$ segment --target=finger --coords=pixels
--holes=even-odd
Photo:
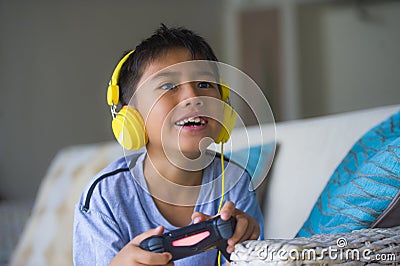
[[[236,209],[234,203],[230,201],[227,201],[223,206],[220,212],[221,219],[225,221],[229,219],[234,213]]]
[[[159,266],[174,266],[174,262],[170,261],[169,263],[161,265],[156,265]]]
[[[241,242],[242,242],[246,240],[255,240],[259,238],[260,234],[260,228],[258,222],[254,219],[252,217],[248,216],[249,219],[249,223],[248,234],[245,234],[247,235],[238,241]]]
[[[137,236],[132,240],[131,239],[131,243],[137,246],[139,246],[142,241],[147,238],[151,236],[158,235],[162,234],[164,230],[164,227],[162,226],[158,226],[158,227],[151,229]]]
[[[254,228],[255,226],[251,223],[249,223],[248,227],[244,234],[237,242],[238,243],[240,243],[246,240],[249,240],[255,228]]]
[[[256,223],[255,226],[255,230],[253,230],[253,232],[250,237],[249,239],[252,240],[257,240],[259,237],[261,232],[258,223]]]
[[[211,218],[211,216],[205,214],[200,212],[194,212],[191,217],[192,220],[194,224],[207,220]]]
[[[172,260],[172,256],[171,254],[167,252],[159,253],[143,250],[139,247],[136,246],[133,252],[137,253],[136,254],[135,258],[135,262],[138,263],[145,265],[165,265],[170,262],[171,258]]]
[[[246,233],[248,229],[249,224],[249,220],[247,219],[246,215],[237,215],[236,218],[236,225],[235,230],[233,235],[228,241],[228,245],[230,246],[234,246]]]

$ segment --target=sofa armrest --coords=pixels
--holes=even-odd
[[[92,177],[112,161],[123,155],[122,148],[115,142],[109,143],[100,143],[67,147],[61,150],[52,161],[47,173],[41,184],[30,216],[26,224],[16,247],[11,257],[10,266],[33,265],[72,265],[72,237],[74,208],[84,188]]]

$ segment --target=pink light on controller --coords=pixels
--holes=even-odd
[[[210,234],[210,232],[209,231],[205,231],[194,235],[188,236],[178,240],[176,240],[172,242],[172,246],[176,247],[181,246],[191,246],[196,244],[207,238]]]

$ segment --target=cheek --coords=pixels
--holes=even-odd
[[[220,100],[216,99],[218,100],[214,100],[208,104],[206,106],[207,113],[209,117],[213,120],[219,122],[217,123],[222,123],[223,121],[223,105]]]
[[[159,114],[156,109],[153,109],[148,115],[145,121],[146,129],[147,127],[148,131],[150,130],[155,133],[159,134],[160,129],[164,126],[163,125],[165,119],[163,119],[162,113]]]
[[[145,122],[146,126],[147,127],[151,128],[151,129],[159,134],[161,130],[165,130],[170,128],[169,127],[171,123],[171,113],[172,107],[168,105],[164,104],[159,104],[154,106],[151,110],[149,110],[147,118]]]
[[[137,105],[137,109],[142,116],[144,120],[146,125],[150,123],[153,124],[153,121],[159,121],[161,120],[166,116],[162,114],[166,113],[165,112],[165,104],[162,103],[162,101],[156,101],[153,97],[147,96],[149,97],[143,97],[139,100],[138,101]]]

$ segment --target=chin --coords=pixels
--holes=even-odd
[[[201,154],[201,152],[199,151],[195,152],[191,152],[181,151],[186,158],[194,160],[199,158]]]
[[[179,146],[179,149],[181,153],[186,154],[200,154],[202,150],[207,150],[204,148],[205,149],[200,149],[199,146],[199,144],[194,142],[190,143],[187,144],[189,145],[186,145],[181,142]]]
[[[199,153],[206,150],[214,141],[214,139],[210,137],[204,137],[200,138],[180,138],[179,143],[179,148],[184,154],[185,152],[192,153]]]

